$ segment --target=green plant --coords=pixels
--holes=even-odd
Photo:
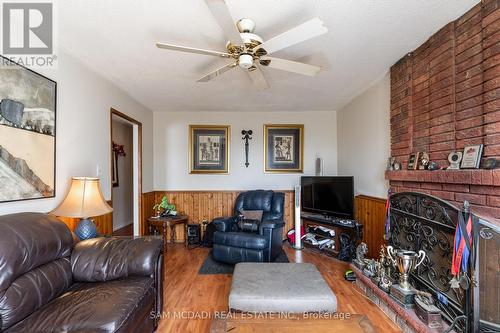
[[[166,196],[163,196],[163,197],[160,203],[158,203],[153,206],[153,210],[159,211],[162,209],[167,212],[170,211],[174,211],[176,208],[174,204],[169,204]]]

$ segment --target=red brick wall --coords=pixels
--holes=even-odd
[[[466,145],[484,144],[483,160],[488,157],[500,157],[500,0],[484,0],[461,17],[445,26],[414,51],[404,57],[391,67],[391,152],[405,167],[410,153],[424,151],[429,153],[431,159],[443,165],[448,165],[447,156],[453,150],[462,150]],[[458,202],[468,198],[479,206],[499,209],[488,212],[488,216],[494,213],[500,218],[500,190],[492,190],[494,195],[490,198],[482,196],[488,194],[471,192],[471,185],[465,184],[461,187],[449,186],[443,183],[410,180],[401,182],[393,180],[390,185],[398,190],[415,189],[430,191],[444,199]]]

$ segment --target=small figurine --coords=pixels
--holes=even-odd
[[[420,155],[420,159],[418,169],[421,170],[426,170],[428,167],[430,161],[429,154],[425,152],[422,152]]]
[[[388,276],[384,274],[384,275],[380,277],[379,287],[384,291],[387,293],[391,292],[390,291],[390,287],[391,287],[393,283],[391,278]]]
[[[366,277],[372,278],[376,276],[378,262],[376,260],[372,259],[366,260],[365,258],[366,262],[366,263],[363,270],[363,275],[368,276]]]
[[[363,270],[365,266],[367,261],[365,258],[366,253],[368,252],[368,248],[366,243],[362,242],[357,246],[356,251],[356,257],[353,262],[360,270]]]

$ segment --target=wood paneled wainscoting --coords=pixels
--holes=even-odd
[[[154,214],[153,209],[154,204],[160,201],[165,194],[168,200],[176,205],[177,210],[189,216],[189,223],[200,223],[205,218],[210,222],[213,218],[223,216],[231,216],[235,201],[240,191],[153,191],[142,194],[142,210],[143,234],[147,234],[147,218]],[[355,197],[355,218],[364,225],[363,241],[369,246],[368,257],[377,257],[381,245],[386,243],[384,239],[385,217],[385,199],[378,198],[362,195]],[[283,239],[286,239],[286,232],[294,227],[294,192],[290,190],[285,190],[285,200],[285,221],[286,225],[283,232]],[[98,232],[105,235],[111,235],[113,231],[112,213],[92,218],[96,224]],[[80,220],[76,218],[59,217],[71,230],[75,229]],[[176,242],[182,242],[184,238],[184,230],[181,225],[176,230]]]
[[[386,241],[384,238],[385,230],[386,208],[385,209],[386,199],[379,198],[362,195],[358,195],[355,199],[355,218],[359,223],[363,224],[363,240],[368,246],[368,252],[367,256],[373,258],[379,258],[380,245],[386,245]]]
[[[158,191],[143,193],[143,217],[144,225],[147,226],[147,218],[154,214],[153,207],[156,202],[160,202],[162,197],[166,195],[169,201],[175,204],[178,212],[189,216],[189,223],[200,223],[206,218],[209,222],[216,217],[227,216],[233,216],[234,203],[239,193],[244,191],[226,191],[220,190],[210,191],[206,191]],[[283,232],[283,238],[285,238],[286,232],[293,227],[294,221],[294,192],[291,190],[274,190],[285,193],[285,221],[286,225]],[[183,226],[177,226],[175,233],[175,242],[181,242],[184,240],[184,230]],[[168,231],[167,239],[170,239],[170,231]]]

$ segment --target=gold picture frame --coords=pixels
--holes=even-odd
[[[304,124],[264,124],[264,173],[303,173],[304,140]]]
[[[189,174],[229,174],[230,149],[230,141],[231,127],[228,125],[189,125]]]

